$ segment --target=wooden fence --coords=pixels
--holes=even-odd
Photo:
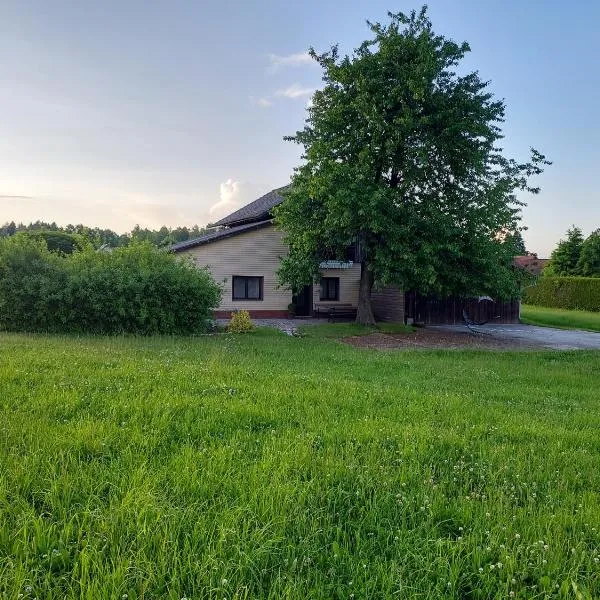
[[[506,301],[493,301],[475,298],[468,299],[452,298],[441,299],[422,296],[413,292],[406,292],[405,297],[405,318],[412,318],[415,323],[423,323],[427,325],[444,324],[464,324],[463,309],[470,320],[478,323],[498,324],[519,323],[520,305],[520,300]]]

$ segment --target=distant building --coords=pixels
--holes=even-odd
[[[546,259],[538,258],[536,254],[527,254],[529,255],[517,256],[514,259],[514,264],[536,277],[540,275],[551,259]]]

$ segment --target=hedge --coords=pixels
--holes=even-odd
[[[528,304],[553,308],[572,309],[592,311],[600,311],[600,278],[584,277],[541,277],[536,285],[525,290],[523,302]]]
[[[89,249],[67,255],[50,252],[44,242],[26,237],[15,236],[0,240],[0,329],[16,331],[77,332],[88,333],[186,334],[206,331],[212,312],[219,305],[221,290],[207,271],[199,268],[175,255],[156,249],[148,243],[139,244],[106,252]]]

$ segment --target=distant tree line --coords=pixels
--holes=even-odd
[[[109,229],[90,227],[80,224],[74,225],[70,224],[62,227],[53,222],[36,221],[27,225],[10,221],[0,227],[0,237],[9,237],[19,233],[39,239],[44,239],[50,250],[58,250],[65,253],[71,253],[74,249],[89,246],[97,249],[103,246],[114,248],[129,246],[133,242],[148,242],[157,247],[164,247],[175,243],[189,240],[200,236],[205,232],[205,228],[201,228],[197,225],[190,227],[179,227],[170,229],[164,226],[157,230],[142,228],[137,224],[129,233],[119,234]]]
[[[555,276],[562,276],[600,277],[600,228],[593,231],[587,238],[583,237],[582,230],[573,225],[567,232],[566,238],[561,240],[551,254],[551,261],[544,270],[544,275]]]

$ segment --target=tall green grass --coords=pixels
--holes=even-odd
[[[0,597],[9,599],[292,598],[591,598],[600,596],[600,468],[599,353],[589,352],[500,353],[464,352],[378,352],[351,348],[325,339],[295,338],[260,330],[254,334],[191,338],[110,338],[3,335],[0,342]]]
[[[554,327],[569,329],[581,329],[593,331],[600,331],[600,312],[559,309],[528,305],[521,305],[521,320],[525,323],[535,325]]]

